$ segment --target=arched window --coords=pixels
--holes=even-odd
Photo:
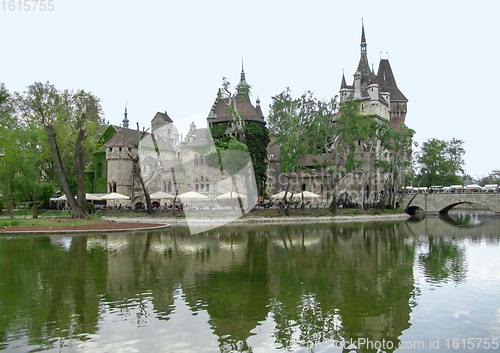
[[[199,158],[200,159],[199,164],[202,165],[203,165],[203,159],[204,159],[203,155],[200,155]]]
[[[194,161],[194,165],[198,165],[198,155],[196,155]]]
[[[113,187],[112,192],[116,192],[117,188],[117,187],[116,183],[113,183]]]
[[[206,184],[206,192],[209,192],[209,184]]]
[[[199,184],[195,184],[195,191],[198,192],[199,190]]]
[[[201,182],[205,181],[204,180],[203,176],[201,176],[200,179]]]
[[[191,184],[187,184],[187,190],[188,192],[191,191]]]
[[[219,184],[215,183],[214,182],[213,187],[214,192],[218,192],[218,185]]]

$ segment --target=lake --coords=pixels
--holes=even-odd
[[[0,350],[11,352],[287,352],[408,352],[423,351],[484,352],[500,351],[500,219],[478,212],[453,214],[445,219],[427,217],[417,221],[382,223],[283,225],[250,225],[228,226],[191,236],[186,228],[171,228],[160,231],[46,236],[0,235]]]

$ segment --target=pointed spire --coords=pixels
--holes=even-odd
[[[127,103],[126,101],[125,107],[124,118],[122,122],[122,126],[125,128],[128,128],[129,126],[129,121],[127,117],[128,113],[127,112]]]
[[[364,23],[362,18],[362,29],[361,42],[360,47],[361,45],[361,55],[366,54],[367,54],[367,46],[365,32],[364,27]]]
[[[242,68],[240,80],[239,85],[238,83],[237,88],[238,92],[241,92],[248,91],[250,87],[246,82],[245,74],[244,70],[243,61],[243,57],[242,60]]]
[[[257,96],[256,105],[259,106],[261,102],[258,93]]]
[[[345,78],[344,69],[343,71],[342,79],[341,83],[341,87],[340,88],[342,89],[347,88],[346,80]]]

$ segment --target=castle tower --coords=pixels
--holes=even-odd
[[[398,125],[405,122],[408,100],[398,87],[388,59],[382,59],[381,58],[377,75],[377,79],[378,85],[382,88],[381,91],[390,95],[390,125]]]
[[[381,82],[379,82],[379,77],[375,75],[374,71],[370,66],[367,53],[367,44],[364,23],[362,23],[360,50],[360,59],[356,70],[353,76],[353,83],[351,86],[347,85],[343,72],[340,91],[340,102],[344,102],[350,100],[356,100],[361,102],[360,107],[363,114],[376,116],[382,119],[390,120],[390,103],[389,99],[391,91],[385,93],[381,88]]]

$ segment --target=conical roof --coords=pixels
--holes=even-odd
[[[391,101],[397,101],[408,102],[408,99],[404,95],[398,88],[388,59],[381,59],[380,62],[378,71],[377,76],[377,82],[380,87],[384,87],[384,91],[390,93],[391,97]]]

